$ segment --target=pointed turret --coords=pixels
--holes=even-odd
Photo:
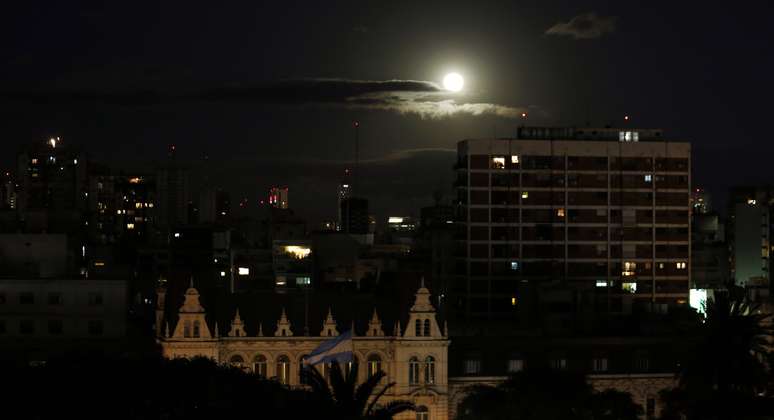
[[[244,329],[244,325],[239,313],[239,309],[237,308],[235,316],[231,323],[231,328],[227,335],[230,337],[245,337],[246,333]]]
[[[274,336],[293,336],[293,333],[291,329],[291,324],[286,315],[284,307],[282,310],[281,317],[277,323],[277,329]]]
[[[321,336],[327,336],[329,337],[338,336],[339,334],[336,323],[333,317],[331,308],[329,307],[328,315],[323,323],[322,331],[321,332]]]
[[[370,337],[380,337],[384,336],[384,332],[382,328],[382,324],[379,318],[375,307],[373,313],[371,320],[370,319],[368,329],[366,335]]]

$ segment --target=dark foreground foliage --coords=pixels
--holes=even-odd
[[[44,365],[35,367],[6,364],[2,366],[4,389],[0,396],[3,409],[1,419],[129,419],[133,420],[218,419],[310,419],[331,414],[329,402],[322,399],[318,393],[284,386],[275,381],[244,373],[239,369],[223,366],[205,358],[168,360],[158,357],[127,359],[100,359],[84,356],[51,360]]]
[[[642,412],[641,407],[633,402],[630,394],[611,390],[596,393],[582,374],[548,369],[528,369],[512,376],[505,382],[495,387],[485,386],[475,386],[458,408],[458,420],[570,420],[574,419],[593,420],[637,420]]]

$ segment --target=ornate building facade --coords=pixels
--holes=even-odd
[[[265,330],[260,320],[242,320],[238,308],[234,308],[234,316],[223,335],[217,322],[209,324],[206,309],[201,305],[199,291],[191,285],[185,293],[184,301],[177,314],[177,319],[167,320],[164,315],[165,289],[159,289],[156,323],[158,339],[164,356],[168,358],[209,357],[217,362],[234,365],[267,378],[273,378],[290,386],[301,386],[299,374],[303,359],[324,341],[339,335],[340,330],[333,313],[330,309],[317,335],[298,333],[283,308],[273,328]],[[445,420],[449,419],[448,354],[449,339],[446,327],[442,331],[436,318],[436,311],[431,303],[429,290],[422,285],[416,293],[414,303],[408,312],[407,324],[404,329],[399,320],[390,326],[383,324],[376,310],[372,314],[365,331],[353,331],[354,362],[359,364],[360,383],[380,369],[387,374],[384,384],[392,382],[397,383],[384,397],[385,402],[400,399],[413,401],[418,408],[417,412],[406,412],[398,419]],[[248,330],[256,332],[249,335]]]

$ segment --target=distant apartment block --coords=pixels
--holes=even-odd
[[[521,127],[514,139],[480,139],[459,141],[456,184],[458,212],[457,278],[450,303],[463,316],[477,318],[518,317],[524,310],[572,314],[586,304],[598,312],[628,312],[637,306],[662,312],[670,306],[688,304],[690,271],[690,193],[691,149],[689,143],[663,139],[661,130],[641,129]],[[562,298],[549,302],[542,300],[538,309],[535,298],[548,288]]]

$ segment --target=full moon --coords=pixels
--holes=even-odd
[[[443,80],[443,84],[444,88],[450,91],[457,92],[463,89],[464,83],[464,79],[460,74],[456,73],[450,73],[445,76]]]

